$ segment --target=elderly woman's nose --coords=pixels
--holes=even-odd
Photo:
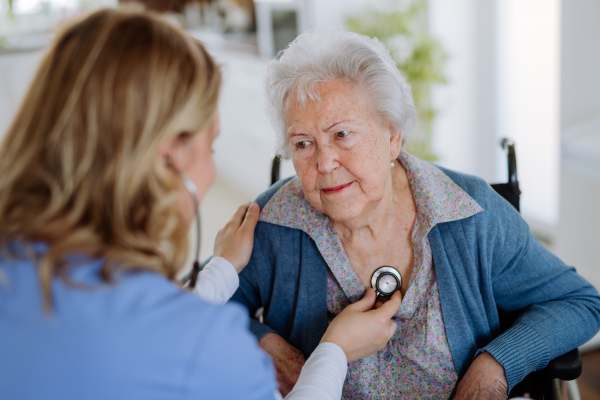
[[[323,146],[319,148],[316,155],[317,159],[317,168],[320,173],[328,173],[335,169],[340,165],[338,157],[339,155],[337,151],[334,147],[330,146]]]

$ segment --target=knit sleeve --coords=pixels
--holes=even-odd
[[[516,312],[518,316],[510,328],[477,352],[488,351],[505,369],[509,390],[531,372],[545,367],[549,361],[584,343],[596,334],[600,328],[600,297],[596,289],[576,272],[575,268],[567,265],[543,246],[531,232],[527,224],[516,210],[496,193],[489,193],[488,210],[494,213],[493,224],[495,230],[493,238],[492,271],[493,292],[498,308],[510,312]]]

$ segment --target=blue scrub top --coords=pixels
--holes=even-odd
[[[0,399],[128,399],[273,399],[276,388],[275,372],[270,361],[249,333],[247,312],[235,305],[214,306],[181,289],[161,275],[149,272],[134,272],[120,273],[113,284],[102,283],[97,275],[103,261],[80,256],[71,257],[70,262],[75,265],[68,275],[78,286],[69,285],[55,278],[52,285],[53,306],[51,315],[44,315],[37,263],[27,260],[22,243],[12,242],[9,247],[16,256],[9,256],[5,248],[0,255]],[[47,249],[44,244],[36,244],[32,247],[39,256]]]

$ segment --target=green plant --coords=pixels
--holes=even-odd
[[[346,21],[348,29],[357,33],[377,38],[386,46],[397,66],[403,73],[411,85],[418,116],[417,134],[408,144],[408,150],[417,157],[430,161],[436,161],[437,157],[432,148],[432,126],[437,113],[431,103],[430,89],[433,84],[443,84],[448,82],[443,72],[447,56],[439,42],[430,36],[427,30],[427,0],[415,0],[411,1],[391,0],[359,15],[351,16]]]
[[[14,0],[7,0],[8,6],[8,15],[9,19],[12,19],[14,17],[13,10],[14,4]]]

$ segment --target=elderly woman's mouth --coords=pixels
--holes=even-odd
[[[339,186],[327,188],[323,188],[322,191],[326,193],[324,194],[331,194],[338,193],[349,187],[352,183],[351,181],[350,183],[344,184]]]

